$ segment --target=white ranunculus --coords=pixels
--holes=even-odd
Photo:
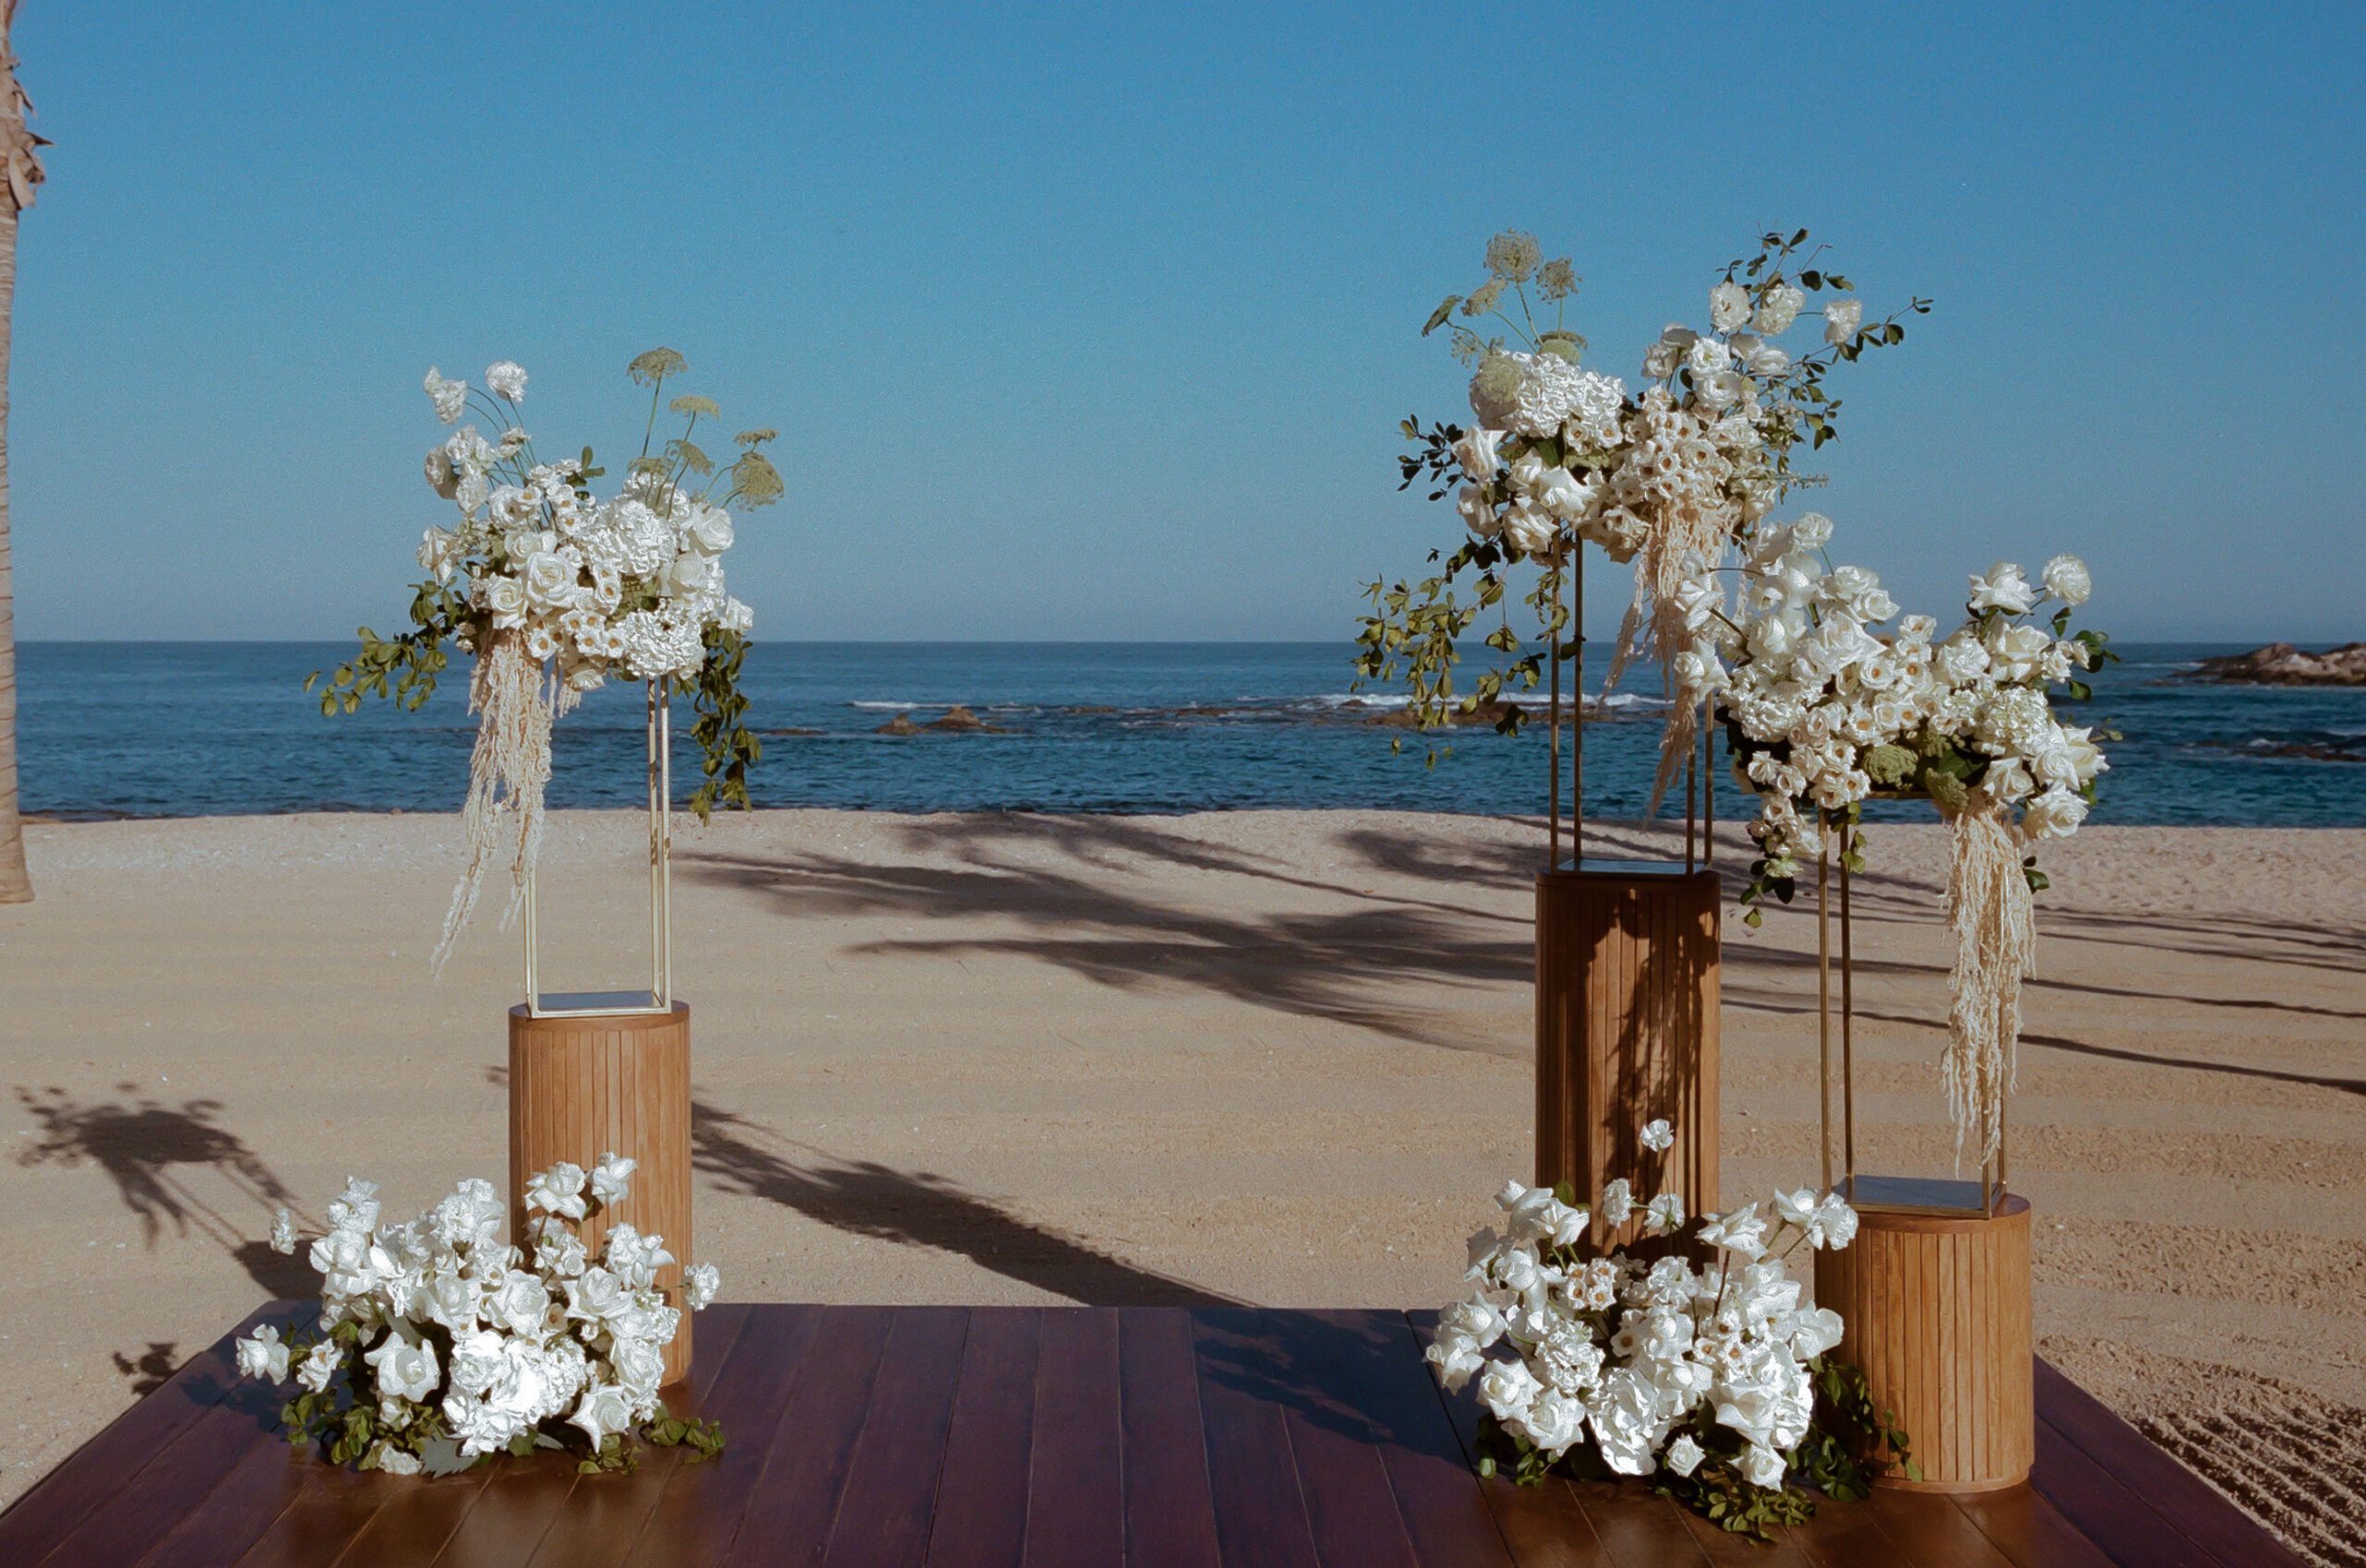
[[[1748,289],[1739,284],[1727,280],[1714,286],[1710,296],[1710,312],[1713,328],[1721,333],[1736,332],[1750,323],[1751,313],[1751,302]]]
[[[2087,566],[2078,556],[2065,553],[2051,557],[2043,570],[2043,580],[2046,591],[2066,606],[2075,607],[2085,602],[2092,593],[2092,581]]]
[[[436,416],[445,424],[452,424],[457,420],[466,408],[467,383],[442,377],[435,367],[431,367],[423,379],[422,385],[433,403]]]
[[[1697,384],[1702,379],[1729,371],[1731,367],[1731,355],[1726,345],[1714,338],[1701,337],[1695,340],[1687,350],[1686,367],[1691,373]]]
[[[1824,308],[1825,328],[1824,334],[1826,342],[1836,345],[1849,343],[1860,330],[1862,318],[1862,303],[1854,298],[1832,300]]]
[[[2056,786],[2035,795],[2027,801],[2023,810],[2023,828],[2031,838],[2040,840],[2068,836],[2075,833],[2088,813],[2088,806],[2082,797],[2069,789]]]
[[[419,1402],[425,1400],[433,1391],[442,1377],[435,1350],[411,1324],[397,1319],[378,1345],[362,1357],[374,1369],[376,1385],[382,1397]]]
[[[522,401],[528,378],[525,370],[514,361],[503,360],[490,365],[484,372],[485,383],[492,392],[514,403]]]
[[[1986,575],[1973,575],[1970,579],[1969,607],[1976,614],[1992,609],[2000,610],[2008,614],[2025,614],[2035,603],[2036,592],[2026,579],[2018,565],[2001,561],[1994,564]]]
[[[287,1380],[289,1368],[289,1348],[282,1342],[279,1330],[274,1325],[260,1326],[249,1338],[238,1342],[236,1347],[238,1367],[242,1376],[275,1382]]]

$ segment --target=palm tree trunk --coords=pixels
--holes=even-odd
[[[0,155],[6,166],[0,173],[0,904],[28,902],[34,896],[24,853],[19,807],[16,738],[17,699],[12,579],[10,565],[7,451],[6,443],[7,391],[18,217],[43,175],[34,148],[39,142],[24,123],[30,108],[15,76],[16,62],[9,38],[18,0],[6,0],[0,7]]]

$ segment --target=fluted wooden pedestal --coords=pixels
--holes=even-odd
[[[522,1194],[531,1174],[561,1160],[590,1169],[604,1153],[613,1151],[639,1161],[626,1201],[596,1211],[581,1227],[587,1246],[596,1258],[610,1226],[620,1222],[660,1235],[677,1261],[659,1271],[657,1282],[677,1307],[683,1267],[691,1256],[689,1025],[688,1005],[676,1003],[670,1015],[626,1015],[534,1018],[519,1004],[509,1011],[510,1197],[513,1234],[530,1251]],[[689,1372],[693,1322],[687,1310],[665,1358],[668,1383]]]
[[[1848,1248],[1816,1253],[1816,1301],[1840,1313],[1846,1325],[1838,1354],[1864,1370],[1873,1400],[1890,1409],[1907,1434],[1924,1479],[1884,1478],[1884,1485],[1967,1493],[2009,1487],[2026,1478],[2034,1456],[2031,1274],[2031,1211],[2026,1198],[2008,1195],[1993,1217],[1860,1210],[1859,1234]]]
[[[1712,870],[1589,860],[1540,875],[1537,881],[1536,1174],[1538,1185],[1571,1184],[1580,1202],[1593,1205],[1606,1179],[1638,1178],[1637,1207],[1662,1191],[1679,1191],[1691,1213],[1718,1203],[1719,880]],[[1657,1117],[1670,1121],[1677,1140],[1664,1157],[1642,1150],[1636,1139],[1640,1124]],[[1640,1220],[1613,1234],[1596,1217],[1595,1240],[1631,1242],[1640,1234]]]

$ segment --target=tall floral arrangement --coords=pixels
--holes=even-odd
[[[1497,1197],[1504,1228],[1482,1228],[1470,1241],[1470,1295],[1445,1307],[1427,1356],[1450,1392],[1474,1381],[1486,1414],[1481,1440],[1482,1470],[1532,1483],[1553,1473],[1655,1477],[1657,1486],[1733,1531],[1763,1537],[1774,1523],[1798,1523],[1814,1510],[1804,1482],[1835,1498],[1861,1497],[1881,1450],[1916,1476],[1906,1435],[1871,1401],[1860,1372],[1832,1355],[1844,1329],[1837,1313],[1805,1302],[1787,1262],[1800,1248],[1845,1247],[1857,1231],[1857,1215],[1839,1197],[1801,1189],[1689,1222],[1681,1193],[1663,1192],[1644,1202],[1635,1183],[1620,1177],[1600,1195],[1601,1216],[1614,1231],[1637,1216],[1655,1249],[1649,1258],[1591,1245],[1592,1213],[1567,1192],[1507,1183]],[[1664,1157],[1673,1136],[1664,1120],[1642,1128],[1641,1147]]]
[[[1812,450],[1836,436],[1840,402],[1823,384],[1835,364],[1904,340],[1903,316],[1930,309],[1924,298],[1870,324],[1849,279],[1829,268],[1804,231],[1763,234],[1757,254],[1729,262],[1709,294],[1706,327],[1670,324],[1642,357],[1640,386],[1580,366],[1587,341],[1566,323],[1579,282],[1569,258],[1546,261],[1532,236],[1507,231],[1487,246],[1487,279],[1467,296],[1448,296],[1422,330],[1448,327],[1456,356],[1470,368],[1471,425],[1401,423],[1413,450],[1400,458],[1402,489],[1427,480],[1433,501],[1452,495],[1469,536],[1426,580],[1371,583],[1357,668],[1366,678],[1407,680],[1416,723],[1428,730],[1490,710],[1500,731],[1516,734],[1527,717],[1515,697],[1540,685],[1546,653],[1527,651],[1508,615],[1517,566],[1533,565],[1538,575],[1524,596],[1545,639],[1570,659],[1563,587],[1575,551],[1588,541],[1635,570],[1632,600],[1620,629],[1606,687],[1640,655],[1672,659],[1685,641],[1674,598],[1794,488],[1818,481],[1792,466],[1802,441]],[[1462,695],[1455,685],[1462,638],[1491,610],[1499,621],[1483,641],[1500,657]],[[1691,748],[1697,715],[1670,706],[1653,803]],[[1799,354],[1781,343],[1820,298],[1823,343]],[[1474,598],[1460,600],[1455,586],[1468,573]]]
[[[660,1237],[616,1223],[595,1260],[580,1234],[586,1217],[628,1197],[635,1161],[608,1153],[590,1172],[564,1161],[534,1176],[525,1196],[535,1244],[531,1259],[503,1239],[507,1210],[489,1182],[468,1179],[432,1209],[400,1223],[382,1223],[376,1184],[353,1179],[329,1208],[330,1229],[311,1243],[309,1258],[324,1279],[316,1335],[261,1328],[236,1346],[242,1374],[299,1388],[281,1411],[292,1444],[319,1443],[332,1462],[400,1474],[461,1470],[492,1454],[550,1448],[576,1452],[585,1470],[626,1468],[634,1461],[633,1439],[694,1447],[702,1456],[720,1450],[721,1432],[711,1423],[671,1416],[658,1397],[665,1351],[685,1310],[702,1310],[719,1287],[713,1266],[687,1268],[671,1293],[659,1284],[658,1271],[676,1261]],[[271,1243],[291,1254],[300,1242],[292,1216],[281,1209]]]
[[[2092,694],[2083,675],[2112,657],[2103,633],[2071,627],[2092,589],[2089,570],[2075,555],[2056,554],[2034,581],[2011,562],[1970,577],[1966,619],[1944,637],[1933,617],[1901,614],[1873,571],[1831,561],[1831,521],[1812,512],[1787,526],[1763,529],[1740,570],[1732,603],[1714,576],[1701,573],[1673,600],[1689,643],[1673,662],[1681,701],[1715,698],[1742,785],[1756,794],[1761,812],[1749,830],[1759,850],[1743,902],[1792,898],[1802,863],[1817,860],[1836,831],[1850,870],[1863,869],[1860,807],[1872,797],[1929,798],[1954,829],[1947,900],[1957,950],[1945,1076],[1959,1142],[1975,1138],[1982,1161],[1994,1156],[2018,1033],[2020,981],[2034,969],[2033,893],[2047,885],[2030,847],[2074,833],[2097,798],[2097,777],[2109,767],[2094,727],[2063,723],[2049,693],[2079,701]]]
[[[616,494],[595,499],[593,449],[544,461],[519,419],[528,373],[511,360],[487,367],[482,389],[429,369],[422,384],[439,420],[457,430],[425,455],[426,483],[458,512],[457,523],[426,529],[417,556],[427,578],[414,587],[410,631],[388,639],[363,626],[358,657],[333,672],[320,696],[323,713],[352,712],[365,695],[389,699],[414,711],[433,693],[451,648],[476,658],[469,702],[480,720],[464,815],[468,855],[433,962],[439,972],[473,909],[487,872],[506,863],[512,884],[504,923],[516,915],[540,842],[553,722],[612,677],[691,690],[704,779],[689,804],[703,819],[717,801],[747,807],[746,770],[762,757],[738,683],[753,613],[726,590],[722,557],[736,540],[731,506],[761,507],[784,493],[780,476],[762,450],[777,432],[762,428],[735,434],[736,458],[720,464],[693,439],[720,410],[709,397],[681,394],[664,403],[665,384],[688,368],[678,352],[659,347],[633,359],[628,374],[651,391],[644,441]],[[680,434],[657,444],[660,404],[682,420]],[[473,408],[490,422],[490,433],[461,420]]]

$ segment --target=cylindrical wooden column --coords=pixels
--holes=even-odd
[[[1864,1370],[1872,1400],[1888,1407],[1908,1437],[1923,1481],[1884,1477],[1884,1485],[1964,1493],[1999,1489],[2023,1481],[2032,1463],[2034,1440],[2031,1276],[2031,1209],[2026,1198],[2008,1195],[1993,1217],[1860,1209],[1859,1233],[1848,1248],[1816,1253],[1816,1301],[1840,1313],[1845,1326],[1839,1354]]]
[[[563,1160],[589,1170],[611,1150],[639,1162],[625,1202],[598,1209],[580,1228],[595,1260],[610,1226],[620,1222],[659,1235],[677,1261],[659,1271],[658,1285],[677,1307],[683,1267],[692,1258],[689,1006],[676,1002],[670,1015],[616,1015],[535,1018],[521,1004],[509,1011],[510,1202],[514,1237],[531,1251],[522,1194],[533,1173]],[[665,1357],[666,1382],[688,1374],[691,1351],[691,1315],[686,1311]]]
[[[1606,1181],[1622,1175],[1637,1182],[1637,1208],[1662,1191],[1679,1191],[1689,1213],[1714,1209],[1718,1197],[1719,880],[1712,870],[1595,863],[1545,872],[1537,879],[1536,1169],[1538,1185],[1571,1184],[1579,1202],[1593,1205]],[[1636,1140],[1641,1124],[1661,1117],[1670,1122],[1677,1140],[1665,1156],[1646,1152]],[[1596,1218],[1597,1243],[1631,1243],[1640,1235],[1640,1219],[1613,1234]]]

